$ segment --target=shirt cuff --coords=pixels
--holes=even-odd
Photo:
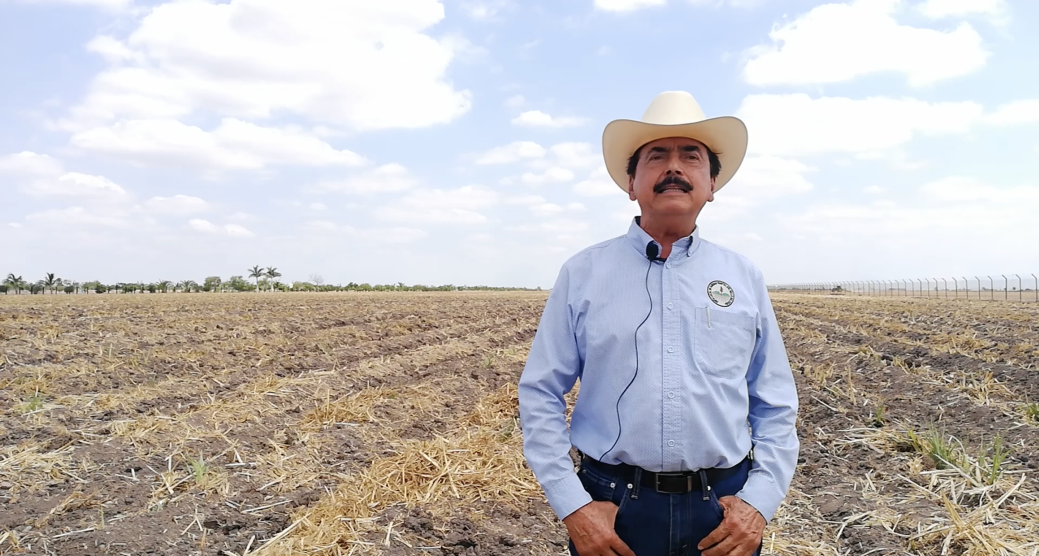
[[[745,484],[743,489],[735,495],[756,509],[765,519],[767,523],[771,521],[779,507],[785,497],[782,491],[766,476],[762,474],[751,474]]]
[[[584,487],[576,473],[569,473],[565,477],[542,486],[548,502],[560,520],[564,518],[593,500]]]

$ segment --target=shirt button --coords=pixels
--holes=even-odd
[[[674,308],[674,304],[672,303],[668,303],[667,307],[668,309],[672,309]]]
[[[666,263],[665,266],[667,269],[670,269],[672,265],[670,264],[672,263]]]
[[[668,444],[669,447],[673,447],[675,445],[675,441],[674,440],[670,440],[669,439]]]
[[[674,398],[674,392],[668,392],[668,398]]]
[[[674,352],[674,348],[672,347],[668,347],[667,350],[669,353],[673,353]]]

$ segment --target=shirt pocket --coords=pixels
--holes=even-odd
[[[705,307],[696,309],[694,321],[694,361],[700,370],[709,375],[722,378],[732,378],[745,377],[749,367],[756,340],[756,331],[755,320],[752,316],[718,310],[711,310]]]

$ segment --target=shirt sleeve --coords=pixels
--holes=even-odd
[[[518,395],[524,454],[529,466],[545,493],[549,504],[561,520],[592,501],[577,475],[569,455],[571,444],[565,415],[566,403],[563,396],[571,390],[580,374],[582,363],[576,339],[569,301],[569,273],[565,264],[548,298],[523,372],[518,385]]]
[[[754,451],[754,460],[747,482],[737,496],[757,509],[767,521],[771,521],[787,493],[796,467],[799,450],[799,441],[796,431],[798,400],[792,372],[771,302],[763,280],[758,274],[757,283],[759,307],[758,337],[748,374],[749,415]]]

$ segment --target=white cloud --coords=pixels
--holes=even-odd
[[[101,55],[107,63],[114,65],[131,60],[142,62],[144,57],[140,54],[136,53],[124,44],[113,37],[108,35],[98,35],[86,44],[86,51]]]
[[[99,200],[114,200],[127,197],[127,193],[123,188],[106,177],[73,172],[65,172],[61,162],[47,155],[43,155],[28,151],[25,151],[0,158],[0,174],[12,175],[22,192],[32,196],[43,197],[75,197]]]
[[[749,152],[758,154],[783,156],[831,153],[858,153],[891,149],[908,142],[916,136],[963,133],[983,118],[983,106],[974,102],[929,102],[908,98],[871,97],[864,99],[833,97],[811,98],[805,93],[784,95],[752,95],[746,96],[736,114],[747,123],[751,137]]]
[[[38,154],[30,151],[22,152],[0,157],[0,173],[11,174],[19,176],[38,176],[57,175],[62,172],[62,164],[57,160],[47,155]]]
[[[143,231],[139,225],[140,223],[125,216],[105,211],[94,211],[78,206],[61,209],[51,209],[27,215],[24,219],[31,224],[54,229],[110,229]]]
[[[756,47],[747,52],[751,57],[744,70],[744,79],[750,84],[760,86],[783,85],[811,85],[843,82],[866,75],[892,72],[904,75],[911,86],[922,86],[972,73],[984,66],[990,54],[983,46],[981,37],[969,23],[962,23],[951,32],[900,25],[893,16],[905,2],[901,0],[856,0],[846,4],[827,4],[819,6],[792,22],[771,31],[772,44]]]
[[[402,191],[416,188],[420,182],[402,165],[395,163],[385,164],[366,172],[351,176],[342,180],[328,180],[320,182],[308,189],[314,192],[338,192],[361,195],[369,195],[390,192]]]
[[[556,166],[571,169],[582,169],[604,163],[602,156],[590,143],[576,142],[564,142],[552,146],[549,150],[552,156],[546,158],[542,161],[533,161],[531,165],[537,168]]]
[[[55,179],[42,179],[33,181],[22,186],[22,190],[28,194],[36,196],[58,196],[104,198],[118,198],[126,196],[126,191],[117,184],[102,176],[96,176],[70,172],[62,175]]]
[[[219,231],[219,227],[206,220],[200,219],[193,219],[188,222],[188,226],[195,231],[206,233],[215,233]]]
[[[877,185],[866,186],[863,191],[868,194],[873,195],[878,195],[886,192],[887,188]]]
[[[323,203],[317,202],[313,202],[308,205],[311,210],[320,211],[324,211],[328,209],[327,205]]]
[[[109,10],[118,10],[131,6],[134,0],[20,0],[23,2],[33,4],[62,4],[76,6],[94,7]]]
[[[972,15],[986,15],[998,21],[1002,21],[1006,14],[1008,8],[1004,0],[929,0],[917,5],[917,10],[925,16],[934,19],[953,17],[962,17]]]
[[[530,205],[536,205],[548,202],[542,196],[534,195],[519,195],[506,198],[503,202],[507,204]]]
[[[544,157],[547,152],[545,148],[535,142],[527,141],[515,141],[509,144],[499,147],[492,148],[476,158],[475,164],[480,165],[486,165],[509,164],[523,160]]]
[[[273,2],[262,0],[233,0],[229,2],[169,2],[151,9],[119,47],[116,39],[93,44],[94,49],[116,63],[94,78],[83,100],[61,124],[74,131],[122,120],[182,117],[191,114],[213,114],[251,120],[294,114],[322,124],[344,126],[356,131],[396,128],[417,128],[450,122],[470,110],[471,93],[455,89],[445,78],[448,67],[461,45],[456,37],[437,40],[425,33],[444,19],[444,6],[436,0],[404,0],[370,3],[312,0],[297,2]]]
[[[524,111],[518,116],[512,119],[511,123],[515,125],[530,127],[542,127],[557,128],[578,126],[582,125],[587,121],[583,118],[575,117],[554,117],[539,110]]]
[[[337,150],[322,140],[298,129],[264,127],[232,118],[225,118],[217,128],[211,132],[170,119],[122,121],[108,127],[100,127],[74,133],[70,141],[73,146],[94,153],[104,154],[147,165],[180,166],[213,169],[257,170],[273,164],[308,166],[355,166],[365,163],[364,158],[348,150]]]
[[[530,209],[535,215],[543,217],[554,216],[567,212],[583,212],[587,208],[581,203],[575,202],[562,205],[547,203],[543,203],[531,204]]]
[[[525,172],[518,180],[525,185],[534,186],[538,186],[553,183],[558,183],[572,181],[575,177],[574,172],[568,169],[559,167],[552,167],[540,173]],[[505,178],[502,183],[510,184],[516,181],[512,178]]]
[[[142,204],[143,208],[150,212],[154,213],[172,215],[185,215],[208,211],[212,208],[207,202],[200,198],[186,195],[179,194],[171,197],[163,197],[159,196],[153,197]]]
[[[805,178],[804,174],[817,170],[798,161],[772,156],[750,156],[745,159],[730,183],[726,185],[719,195],[733,196],[738,195],[755,204],[774,199],[811,191],[815,187]]]
[[[595,0],[594,4],[596,8],[604,11],[619,12],[627,12],[649,7],[662,6],[666,4],[667,0]]]
[[[1039,99],[1027,99],[1011,102],[1000,106],[995,112],[988,114],[985,118],[985,122],[995,125],[1013,125],[1039,123]]]
[[[482,21],[494,19],[504,10],[512,6],[507,0],[482,0],[480,1],[470,1],[462,3],[461,7],[465,14],[472,19]]]
[[[406,196],[396,204],[381,207],[374,212],[374,216],[379,220],[419,223],[444,223],[467,224],[487,222],[487,217],[477,211],[494,205],[501,201],[499,194],[492,190],[481,186],[471,185],[449,190],[418,190]]]
[[[591,173],[588,178],[576,184],[573,188],[574,192],[581,196],[590,197],[598,197],[614,195],[619,195],[624,196],[625,192],[619,189],[617,184],[611,179],[604,165]]]
[[[580,233],[590,229],[588,223],[581,221],[568,219],[531,224],[525,224],[505,227],[505,231],[510,231],[528,233],[544,233],[560,235],[565,238],[571,238]]]
[[[188,227],[193,230],[202,233],[213,235],[225,235],[231,237],[246,238],[255,236],[255,234],[243,226],[236,224],[227,224],[223,226],[219,226],[203,219],[193,219],[188,222]]]
[[[333,235],[342,235],[355,238],[372,240],[389,243],[409,243],[425,237],[429,234],[420,229],[405,227],[398,227],[363,229],[357,229],[352,226],[339,224],[327,221],[313,221],[308,223],[303,227],[303,231],[312,235],[328,236]]]
[[[240,225],[234,224],[226,224],[224,228],[227,234],[232,237],[253,237],[255,234],[249,230]]]

